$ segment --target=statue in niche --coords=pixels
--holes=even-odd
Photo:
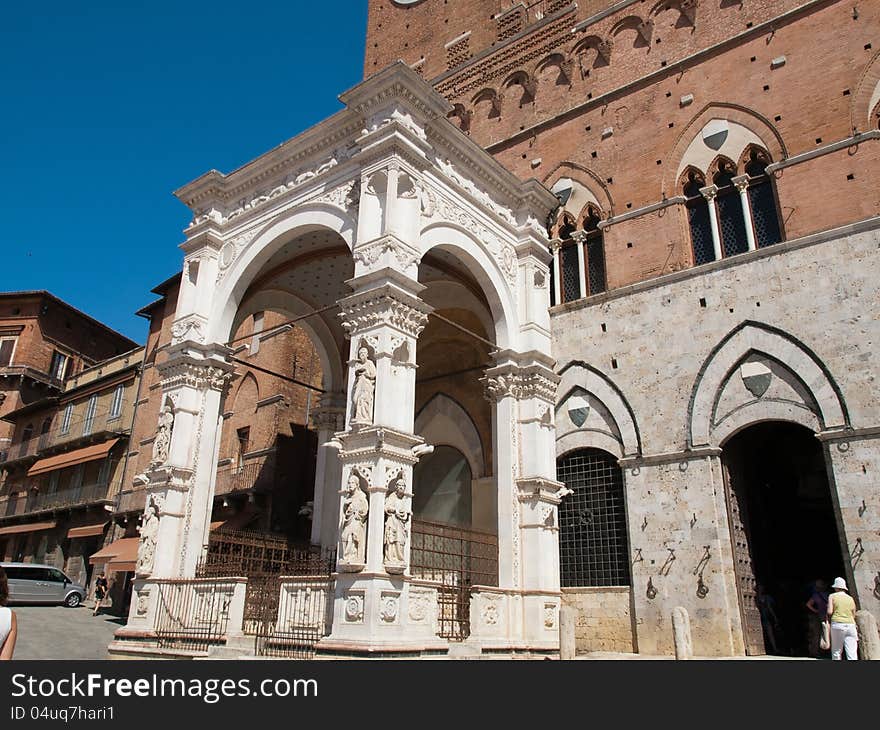
[[[405,566],[405,552],[409,531],[410,512],[406,482],[401,471],[398,476],[392,483],[392,491],[386,496],[385,503],[384,558],[386,566]]]
[[[349,477],[342,506],[343,516],[343,523],[341,534],[343,561],[350,564],[361,564],[365,563],[366,531],[366,524],[369,507],[367,498],[360,486],[360,478],[353,472]]]
[[[166,402],[160,413],[156,434],[153,443],[150,466],[160,466],[166,463],[168,459],[171,440],[172,431],[174,423],[174,416],[173,409],[170,403]]]
[[[140,536],[140,542],[138,548],[136,567],[136,575],[141,576],[149,576],[153,570],[159,523],[158,511],[155,501],[151,498],[144,513],[142,524],[138,529]]]
[[[353,424],[373,424],[373,410],[375,387],[377,373],[375,364],[369,358],[369,351],[367,347],[361,346],[358,351],[358,359],[353,369],[355,379],[353,397]]]

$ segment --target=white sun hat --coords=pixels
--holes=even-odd
[[[845,580],[841,577],[837,577],[833,582],[831,587],[835,589],[840,589],[848,591],[847,585]]]

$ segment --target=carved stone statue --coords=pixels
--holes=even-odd
[[[166,403],[161,410],[152,449],[151,466],[160,466],[166,463],[168,459],[171,440],[172,431],[174,423],[174,415],[172,407],[170,403]]]
[[[360,486],[358,475],[352,474],[349,478],[342,507],[343,513],[343,523],[341,534],[343,561],[349,564],[361,564],[365,563],[366,534],[366,524],[369,507],[367,498]]]
[[[136,575],[143,577],[148,576],[153,572],[156,544],[158,535],[159,521],[158,509],[152,499],[148,504],[145,511],[142,524],[138,529],[140,536],[140,542],[138,548],[136,568]]]
[[[401,473],[392,484],[393,490],[387,495],[385,500],[384,559],[386,566],[404,567],[405,563],[405,549],[408,542],[410,515],[409,499],[406,490],[406,482]]]
[[[375,364],[369,358],[369,351],[365,346],[358,349],[358,359],[353,368],[355,379],[353,394],[353,414],[352,423],[359,424],[373,424],[373,410],[375,387],[377,373]]]

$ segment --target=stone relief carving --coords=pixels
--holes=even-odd
[[[137,616],[142,617],[148,613],[150,591],[146,590],[137,592],[136,613]]]
[[[382,593],[380,597],[380,610],[379,614],[381,619],[387,623],[394,623],[397,619],[399,611],[399,598],[398,594]]]
[[[201,343],[205,341],[205,335],[202,329],[202,322],[200,318],[191,317],[175,323],[172,327],[171,332],[173,345],[186,339]]]
[[[384,558],[386,569],[390,572],[401,572],[405,566],[405,552],[409,535],[409,528],[411,513],[406,481],[401,470],[391,485],[392,490],[387,495],[385,501]]]
[[[432,605],[434,601],[434,594],[430,591],[410,588],[408,600],[408,617],[411,622],[418,623],[423,623],[427,621],[431,613]]]
[[[420,139],[426,142],[427,138],[425,131],[417,124],[408,111],[404,110],[399,107],[395,107],[390,113],[386,111],[381,112],[370,117],[367,121],[364,133],[372,133],[394,122],[396,122],[410,131]]]
[[[352,425],[368,425],[373,423],[374,396],[377,373],[375,363],[370,359],[368,347],[362,345],[358,350],[358,360],[353,366],[354,383],[352,409]]]
[[[350,623],[362,623],[364,616],[364,598],[362,594],[351,593],[346,597],[345,608],[345,620]]]
[[[155,467],[164,465],[168,460],[172,434],[174,423],[174,412],[171,403],[166,400],[160,413],[155,436],[153,443],[150,466]]]
[[[157,495],[152,495],[144,513],[142,524],[138,529],[140,537],[136,565],[136,575],[140,577],[146,577],[152,574],[159,526],[159,517],[162,501]]]
[[[341,532],[341,539],[344,562],[350,564],[365,564],[366,536],[366,523],[368,516],[369,506],[367,498],[360,486],[360,478],[353,472],[349,477],[345,496],[342,507],[343,515],[343,526]]]
[[[429,307],[418,308],[397,299],[385,291],[370,293],[354,302],[340,301],[339,305],[343,311],[340,313],[341,323],[347,337],[352,337],[357,333],[384,324],[389,324],[413,337],[417,337],[427,324]]]
[[[440,194],[426,190],[421,196],[422,201],[421,205],[423,218],[430,219],[437,217],[464,228],[481,241],[488,250],[490,254],[498,263],[509,283],[515,286],[517,260],[515,250],[509,244],[503,245],[497,235],[488,228],[479,222],[469,213]],[[509,210],[501,217],[515,225],[515,219]],[[514,294],[517,287],[513,286]]]
[[[554,629],[556,626],[556,605],[548,603],[544,607],[544,626],[548,629]]]
[[[491,626],[497,625],[499,618],[499,612],[497,603],[493,601],[485,603],[482,608],[481,617],[484,624]]]
[[[395,239],[389,237],[365,247],[358,248],[353,254],[353,258],[367,266],[373,266],[385,252],[389,252],[394,256],[401,267],[406,268],[418,262],[419,258],[418,252],[402,245]]]

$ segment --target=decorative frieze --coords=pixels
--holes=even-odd
[[[557,389],[560,378],[549,368],[542,365],[533,365],[522,367],[508,365],[500,368],[491,368],[481,380],[484,385],[484,395],[489,402],[494,403],[506,397],[512,397],[518,400],[537,398],[551,404],[555,403]]]
[[[433,309],[417,298],[407,294],[402,290],[390,284],[355,294],[340,301],[342,326],[349,338],[361,333],[384,325],[388,325],[411,337],[417,337],[427,324],[428,315]]]

